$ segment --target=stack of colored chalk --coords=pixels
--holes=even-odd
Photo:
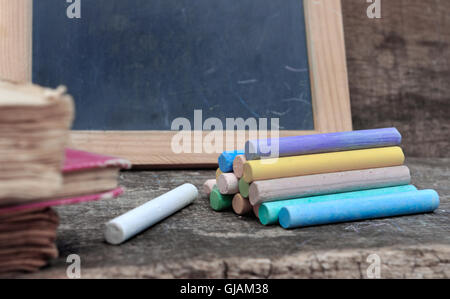
[[[224,152],[220,157],[216,180],[207,181],[204,186],[204,191],[209,194],[211,207],[216,211],[222,211],[232,208],[238,216],[253,212],[263,225],[279,224],[286,229],[309,226],[431,212],[439,207],[439,195],[433,190],[419,190],[411,184],[411,176],[408,167],[404,165],[405,157],[400,146],[402,137],[396,128],[380,129],[256,140],[251,140],[246,143],[245,151]]]

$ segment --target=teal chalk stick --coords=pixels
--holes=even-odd
[[[342,199],[354,198],[358,198],[370,196],[382,195],[392,193],[416,191],[418,189],[412,185],[402,185],[404,186],[399,186],[383,188],[365,190],[326,195],[309,197],[271,202],[267,202],[262,204],[259,209],[259,218],[260,222],[264,225],[269,225],[278,223],[279,213],[283,207],[295,205],[310,204],[310,203],[323,202]]]
[[[439,196],[435,190],[423,190],[421,191],[416,191],[395,193],[357,198],[347,198],[330,201],[296,205],[283,207],[279,214],[279,221],[281,226],[287,229],[299,227],[354,221],[405,215],[431,212],[437,209],[439,205]]]

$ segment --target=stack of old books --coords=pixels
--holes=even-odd
[[[62,174],[62,186],[53,196],[32,199],[14,198],[2,199],[8,204],[0,204],[0,276],[9,276],[21,272],[32,272],[47,264],[48,259],[57,257],[58,252],[55,244],[58,221],[58,216],[51,207],[64,205],[75,204],[97,200],[114,198],[122,194],[124,190],[118,186],[118,175],[120,170],[132,167],[130,162],[126,160],[72,149],[66,149],[64,165],[61,170]]]
[[[59,220],[57,214],[51,207],[114,198],[123,193],[123,189],[117,185],[119,170],[132,167],[130,162],[123,159],[66,148],[68,134],[73,118],[73,102],[63,87],[56,89],[48,89],[29,84],[14,84],[0,81],[0,276],[11,277],[17,273],[32,272],[47,264],[50,259],[56,257],[58,253],[55,243]]]
[[[61,171],[68,134],[73,118],[73,101],[65,92],[65,88],[48,89],[29,84],[17,84],[0,81],[0,206],[4,207],[34,200],[45,197],[50,197],[60,190],[63,181]],[[32,271],[45,265],[49,259],[58,255],[55,243],[58,215],[50,208],[37,208],[0,214],[0,275],[25,271]]]
[[[22,211],[11,213],[2,213],[0,216],[0,277],[4,276],[9,277],[14,274],[22,272],[33,272],[46,265],[49,259],[57,257],[58,251],[55,244],[58,222],[58,217],[54,210],[50,208],[44,208],[42,209],[35,209]]]

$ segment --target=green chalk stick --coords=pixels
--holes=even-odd
[[[329,201],[342,199],[363,197],[389,194],[391,193],[416,191],[418,189],[412,185],[405,185],[401,186],[373,189],[361,191],[357,191],[334,194],[317,196],[286,200],[270,202],[266,202],[261,205],[259,209],[259,216],[260,222],[264,225],[269,225],[278,223],[278,219],[279,213],[283,207],[294,205],[304,204]]]
[[[217,187],[218,186],[215,186],[212,191],[210,195],[210,205],[213,210],[218,211],[222,211],[231,208],[232,204],[232,200],[234,195],[224,195],[220,193]]]
[[[248,198],[249,196],[249,188],[250,186],[242,177],[239,181],[239,192],[244,198]]]

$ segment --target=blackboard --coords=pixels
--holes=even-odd
[[[174,118],[183,117],[193,120],[194,110],[202,109],[203,118],[216,117],[224,121],[228,118],[279,118],[281,130],[313,130],[314,126],[303,0],[81,0],[81,18],[68,18],[65,11],[70,4],[63,0],[34,1],[33,14],[33,82],[53,87],[64,83],[75,99],[77,112],[74,130],[170,130]]]

